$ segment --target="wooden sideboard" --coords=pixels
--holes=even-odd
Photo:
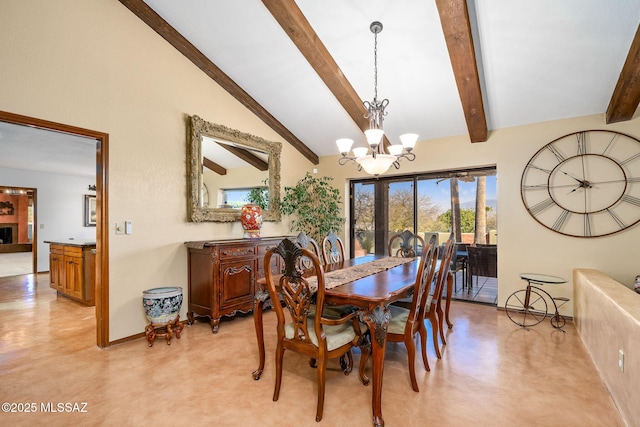
[[[204,241],[194,241],[184,243],[188,250],[188,309],[187,316],[189,324],[193,324],[196,315],[209,317],[213,334],[218,332],[220,317],[225,316],[234,316],[237,312],[246,313],[254,309],[254,296],[257,290],[256,280],[264,277],[264,255],[271,248],[277,246],[284,237],[266,237],[255,239]],[[274,271],[280,267],[280,257],[272,257]]]
[[[65,296],[89,306],[95,306],[95,251],[96,245],[92,242],[70,242],[44,241],[50,244],[50,265],[49,269],[50,275],[50,287]]]

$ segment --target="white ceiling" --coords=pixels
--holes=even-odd
[[[95,180],[96,172],[96,140],[69,134],[27,126],[0,122],[0,167],[29,170],[51,173],[89,177]]]
[[[202,139],[201,153],[203,157],[212,160],[212,159],[219,165],[227,169],[246,167],[250,167],[252,165],[223,148],[220,144],[225,144],[233,146],[237,145],[228,141],[214,139],[204,135]],[[259,150],[251,149],[243,146],[243,148],[258,158],[266,162],[269,162],[268,154]]]
[[[640,0],[469,0],[468,4],[487,121],[489,130],[551,120],[605,112],[640,20]],[[368,27],[373,20],[381,21],[385,27],[378,37],[378,98],[390,100],[384,126],[388,139],[395,143],[402,132],[420,133],[420,141],[468,133],[435,1],[413,0],[296,0],[298,6],[362,100],[373,99],[373,36]],[[145,2],[319,156],[338,154],[334,140],[348,136],[364,146],[362,133],[260,0],[145,0]],[[0,166],[95,176],[95,141],[58,133],[41,134],[38,129],[0,123]],[[217,124],[217,117],[202,117]]]
[[[488,126],[489,130],[551,120],[605,112],[640,20],[640,0],[489,0],[469,0],[468,4]],[[378,37],[378,97],[390,100],[384,127],[389,140],[396,143],[401,133],[418,132],[420,141],[468,133],[435,1],[413,0],[343,0],[339,1],[297,0],[297,4],[362,100],[373,99],[373,36],[368,27],[373,20],[381,21],[385,27]],[[334,141],[343,136],[365,143],[362,133],[321,80],[261,1],[215,0],[144,0],[147,4],[229,76],[305,144],[320,156],[338,154]],[[215,123],[217,117],[203,117]]]

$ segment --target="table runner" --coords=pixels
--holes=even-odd
[[[342,269],[329,272],[324,275],[325,279],[325,289],[331,289],[336,287],[377,273],[386,270],[390,269],[403,264],[415,261],[415,257],[410,258],[398,257],[388,257],[372,261]],[[316,276],[306,278],[311,288],[314,292],[317,288],[317,280]]]

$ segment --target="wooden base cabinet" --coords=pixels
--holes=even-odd
[[[271,248],[277,246],[284,237],[236,240],[187,242],[189,278],[188,289],[188,309],[187,316],[189,324],[193,324],[196,316],[204,316],[209,318],[213,333],[218,333],[219,323],[222,316],[234,316],[237,312],[246,313],[253,310],[257,279],[264,278],[264,255]],[[273,267],[279,269],[280,261],[279,257],[272,257]]]
[[[64,285],[65,275],[63,246],[57,245],[50,245],[50,254],[49,258],[50,272],[50,287],[55,290],[59,292],[64,292]]]
[[[44,243],[50,243],[50,287],[65,296],[89,306],[95,306],[95,294],[94,290],[95,284],[95,263],[93,259],[95,255],[92,250],[95,249],[95,245],[67,245],[59,243],[49,242]]]

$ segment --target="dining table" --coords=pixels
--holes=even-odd
[[[384,426],[382,411],[382,389],[387,332],[387,327],[391,317],[388,307],[391,303],[404,299],[412,295],[419,265],[419,258],[404,259],[402,264],[330,288],[325,285],[325,299],[327,304],[334,305],[351,305],[359,307],[360,311],[359,317],[361,322],[366,323],[371,333],[372,376],[371,374],[373,425],[378,426]],[[261,377],[265,364],[265,354],[263,328],[263,312],[265,303],[270,299],[265,279],[261,279],[257,282],[260,288],[256,293],[254,301],[254,319],[258,345],[259,357],[259,367],[253,373],[253,377],[256,381]],[[325,273],[325,283],[328,274],[333,271],[350,269],[356,266],[391,257],[369,255],[322,266]],[[305,276],[316,275],[313,271],[305,272]]]

